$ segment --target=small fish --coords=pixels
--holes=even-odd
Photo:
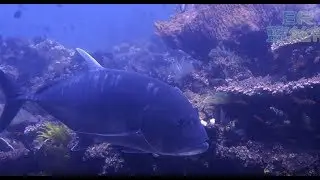
[[[44,28],[43,26],[43,30],[47,33],[50,33],[51,32],[51,28],[49,26],[45,26]]]
[[[263,123],[265,122],[261,117],[257,115],[253,115],[254,118],[259,121]]]
[[[276,108],[272,106],[268,108],[270,109],[270,110],[274,112],[277,116],[284,116],[285,114],[283,111]]]
[[[191,9],[194,9],[195,8],[194,4],[180,4],[178,5],[179,9],[179,12],[182,13],[183,13]]]
[[[44,86],[32,94],[24,93],[18,86],[13,83],[3,71],[0,71],[0,83],[6,98],[6,102],[3,113],[0,118],[0,131],[5,130],[21,108],[25,101],[30,101],[36,103],[51,115],[58,119],[71,129],[82,136],[90,139],[109,143],[118,146],[122,146],[125,152],[130,153],[145,153],[172,156],[189,156],[203,153],[207,151],[209,147],[207,133],[200,121],[198,111],[189,101],[181,91],[159,80],[141,74],[119,70],[115,70],[102,67],[89,53],[77,47],[76,50],[83,58],[89,67],[87,71],[76,75],[68,79],[64,79]]]
[[[286,125],[290,125],[291,123],[291,121],[286,119],[282,122]]]
[[[312,131],[314,131],[314,127],[312,127],[312,119],[305,113],[303,113],[302,116],[302,120],[304,124],[304,126],[307,130]]]
[[[187,9],[187,4],[180,4],[179,7],[180,12],[182,12],[182,13],[186,11]]]
[[[293,102],[298,104],[305,105],[313,105],[317,103],[318,102],[313,101],[315,100],[307,99],[303,99],[296,97],[292,97]]]
[[[21,18],[22,14],[22,11],[21,10],[17,10],[14,14],[13,17],[17,19]]]
[[[318,64],[320,60],[320,56],[317,56],[314,60],[313,62],[314,64]]]
[[[239,136],[245,136],[246,134],[245,130],[243,129],[236,129],[238,130],[234,130],[234,133],[238,135]]]
[[[75,30],[75,26],[72,24],[70,24],[70,30],[73,31]]]
[[[219,114],[220,118],[219,119],[221,124],[226,125],[230,122],[230,117],[229,119],[221,106],[220,109],[220,113]]]

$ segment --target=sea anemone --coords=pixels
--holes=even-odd
[[[46,156],[48,155],[53,156],[69,157],[68,156],[68,151],[69,153],[68,144],[71,142],[72,138],[70,131],[66,126],[60,123],[49,122],[45,122],[43,125],[40,129],[36,138],[36,141],[40,144],[39,149],[41,148]]]
[[[40,129],[37,136],[35,140],[38,144],[38,153],[42,160],[40,163],[44,169],[45,172],[51,174],[63,174],[67,168],[70,164],[71,150],[67,147],[72,140],[72,133],[64,124],[52,122],[45,122]]]
[[[53,145],[59,146],[61,145],[65,147],[68,145],[72,138],[69,130],[66,126],[62,124],[58,124],[51,122],[46,122],[40,130],[37,136],[37,140],[44,142],[49,142]]]

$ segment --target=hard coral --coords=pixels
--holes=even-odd
[[[262,171],[266,174],[281,175],[297,175],[301,173],[307,169],[305,168],[311,167],[315,163],[319,162],[319,157],[315,153],[301,152],[285,148],[280,145],[275,145],[271,147],[253,141],[249,141],[245,144],[236,146],[228,147],[222,145],[218,145],[216,151],[218,155],[224,158],[238,159],[246,166],[260,166]]]
[[[109,144],[107,143],[100,143],[102,144],[97,144],[92,146],[87,149],[83,158],[83,160],[87,162],[88,163],[94,163],[96,164],[98,162],[102,164],[102,170],[100,173],[102,176],[103,174],[118,173],[122,172],[125,170],[124,165],[124,160],[121,156],[120,153]]]
[[[235,52],[225,48],[224,46],[218,46],[218,47],[211,50],[209,54],[210,60],[210,65],[214,66],[215,70],[221,72],[222,76],[220,76],[221,78],[230,79],[239,79],[239,80],[248,78],[253,76],[251,72],[246,65],[251,62],[249,61],[244,58],[242,58],[235,53]]]
[[[176,14],[173,18],[166,22],[157,22],[155,25],[157,29],[157,32],[170,47],[181,49],[190,53],[194,52],[201,57],[205,57],[211,49],[215,47],[220,40],[232,41],[236,42],[239,37],[233,37],[237,34],[234,34],[235,31],[244,31],[241,33],[247,33],[264,30],[269,23],[270,19],[274,19],[273,14],[282,10],[286,7],[283,5],[249,5],[231,4],[229,5],[198,5],[193,9],[184,13]],[[280,21],[280,15],[276,20]]]
[[[206,57],[211,49],[212,49],[221,41],[233,45],[246,44],[250,43],[253,48],[255,44],[257,45],[262,42],[266,43],[267,36],[266,31],[266,27],[270,25],[281,25],[283,17],[281,13],[289,9],[293,11],[304,10],[309,10],[311,9],[310,5],[266,5],[258,4],[246,5],[236,4],[220,5],[195,5],[195,8],[189,10],[183,13],[177,13],[168,21],[164,21],[155,23],[158,35],[165,41],[167,45],[173,48],[181,49],[198,57]]]
[[[235,94],[243,94],[248,96],[265,94],[274,95],[279,95],[290,94],[293,92],[314,87],[319,86],[320,82],[320,75],[316,75],[316,76],[309,78],[302,78],[296,81],[284,82],[272,82],[272,80],[268,77],[255,77],[249,78],[242,81],[231,81],[228,85],[224,86],[217,87],[216,90],[217,91],[225,92]]]

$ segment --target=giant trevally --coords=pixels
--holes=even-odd
[[[36,93],[30,94],[22,92],[1,70],[0,75],[0,83],[6,97],[6,102],[4,110],[0,119],[0,131],[6,129],[25,101],[34,101],[50,114],[57,118],[71,129],[83,136],[95,139],[99,139],[114,145],[124,147],[124,152],[149,153],[161,155],[184,156],[199,154],[205,152],[209,146],[207,142],[208,138],[207,134],[199,119],[198,112],[179,89],[171,86],[161,81],[138,73],[119,70],[115,70],[102,67],[95,59],[82,49],[76,48],[77,52],[85,59],[89,66],[89,70],[76,75],[66,80],[61,80],[41,88]]]

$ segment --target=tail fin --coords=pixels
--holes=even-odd
[[[16,115],[20,109],[24,102],[23,100],[20,100],[16,98],[20,95],[18,89],[14,84],[7,76],[4,72],[0,70],[0,86],[2,89],[5,96],[6,102],[2,113],[0,117],[0,132],[1,132],[7,128]]]

